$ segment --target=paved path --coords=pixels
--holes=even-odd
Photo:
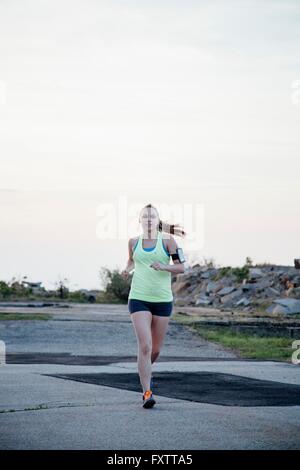
[[[0,367],[0,449],[164,449],[295,449],[300,447],[300,381],[299,366],[277,362],[241,361],[233,353],[200,338],[194,333],[171,320],[161,355],[153,367],[154,380],[157,403],[153,409],[145,410],[142,406],[141,391],[137,373],[136,355],[137,351],[135,335],[126,305],[122,306],[82,305],[78,304],[69,309],[39,309],[53,314],[53,319],[48,321],[0,321],[0,339],[6,343],[6,364]]]

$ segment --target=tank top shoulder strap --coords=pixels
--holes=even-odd
[[[134,245],[133,250],[134,253],[140,240],[141,236],[140,235]]]
[[[165,246],[163,239],[163,235],[161,231],[158,231],[157,238],[157,244],[156,248],[161,247],[166,255],[168,256],[170,255],[168,251]],[[138,247],[139,242],[141,245],[142,241],[142,235],[138,235],[140,236],[138,237],[133,248],[133,252],[135,252],[137,247]]]

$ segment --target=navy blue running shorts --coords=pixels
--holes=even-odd
[[[171,315],[174,301],[160,302],[154,302],[136,299],[128,299],[128,306],[130,314],[140,311],[150,311],[154,315],[167,317]]]

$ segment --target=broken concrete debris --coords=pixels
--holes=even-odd
[[[215,308],[236,308],[243,311],[253,312],[260,308],[264,311],[271,313],[296,314],[300,312],[300,280],[299,269],[293,266],[280,266],[268,264],[251,267],[233,268],[229,267],[213,268],[197,264],[186,269],[185,273],[172,277],[172,286],[175,306],[207,306]]]

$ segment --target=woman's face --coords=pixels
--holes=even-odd
[[[156,232],[159,222],[159,217],[156,210],[153,208],[145,208],[141,211],[140,218],[140,222],[142,226],[144,232]]]

